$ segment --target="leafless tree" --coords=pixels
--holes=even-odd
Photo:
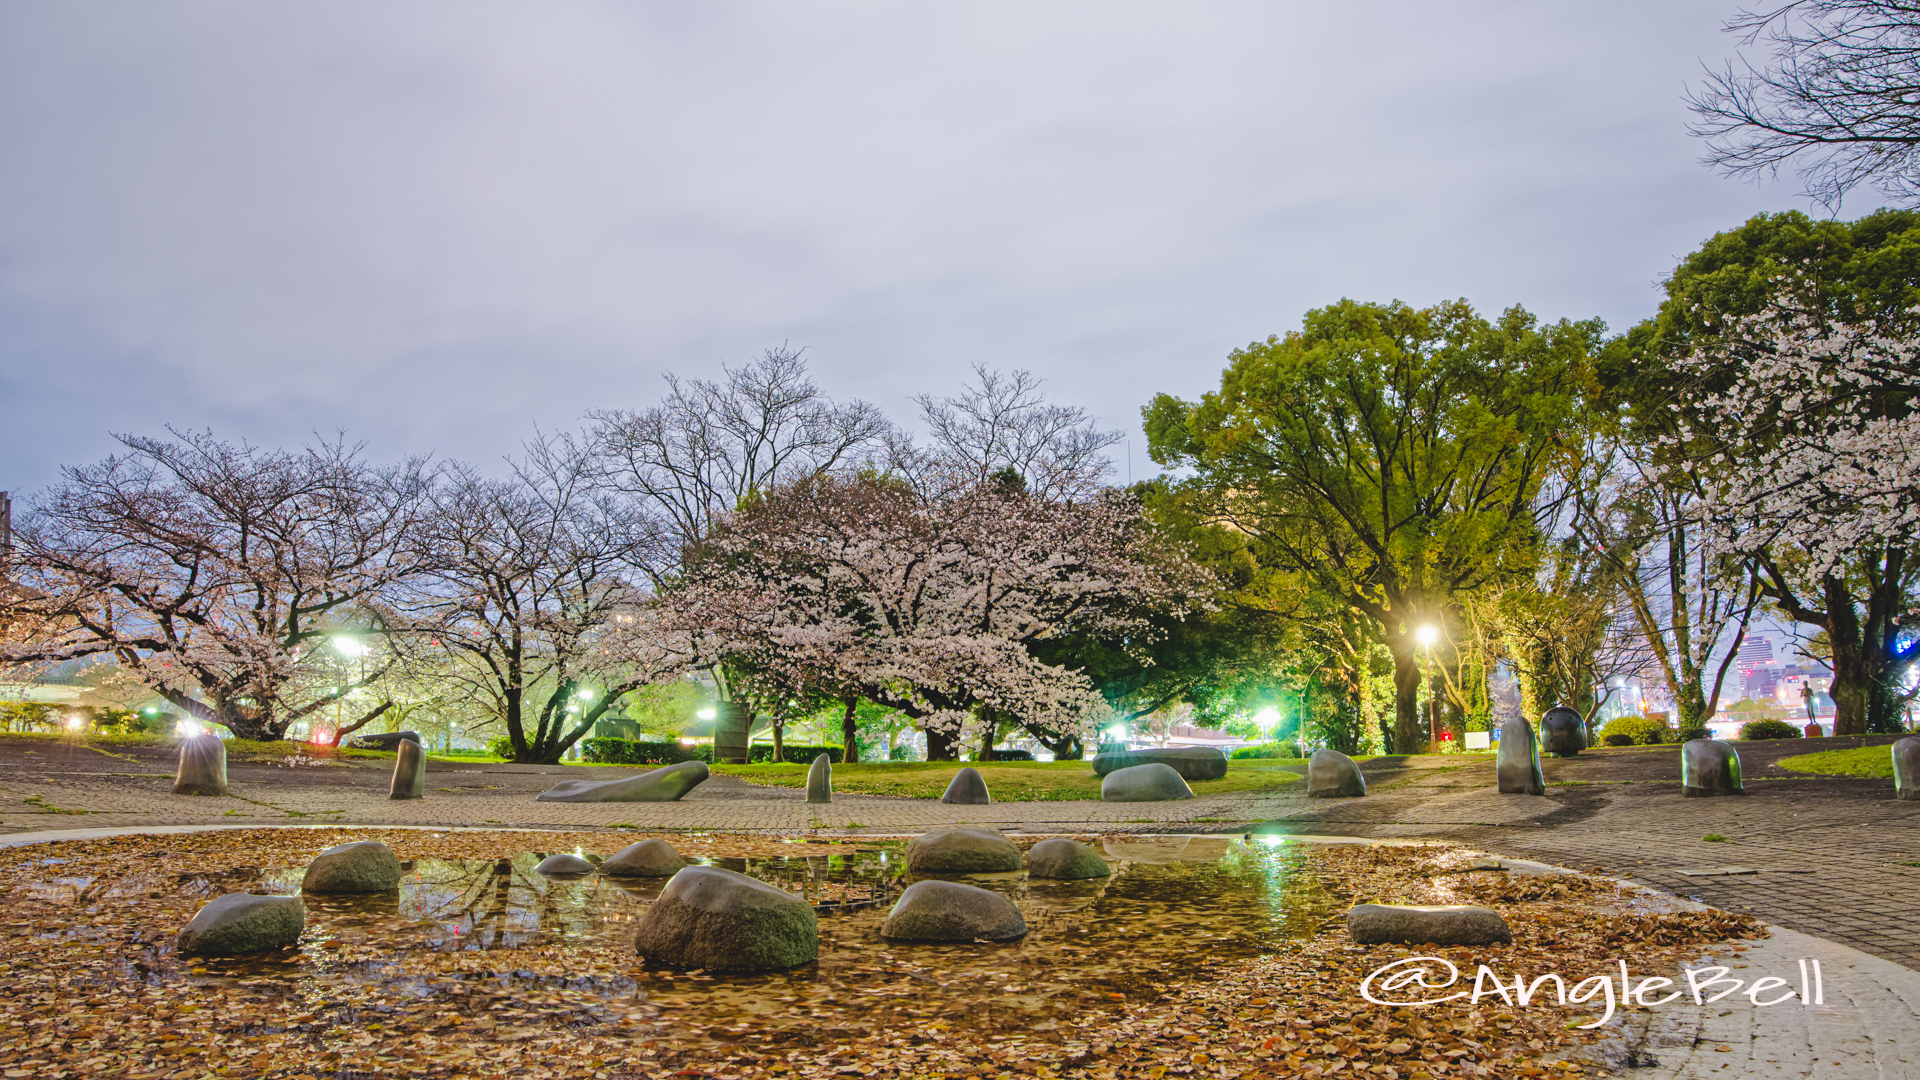
[[[1771,52],[1770,63],[1758,68],[1746,62],[1708,71],[1706,85],[1688,97],[1699,120],[1688,129],[1710,146],[1706,161],[1732,176],[1770,175],[1794,160],[1810,196],[1832,209],[1855,187],[1868,183],[1893,199],[1911,203],[1920,197],[1920,0],[1793,0],[1776,6],[1745,11],[1725,25],[1749,44],[1764,40]]]
[[[289,727],[381,678],[390,660],[343,675],[324,639],[345,633],[384,636],[397,629],[385,591],[423,566],[420,524],[432,473],[422,459],[380,468],[361,461],[360,447],[323,439],[299,452],[268,451],[201,433],[172,432],[172,438],[118,437],[127,451],[95,464],[63,469],[63,481],[39,496],[15,529],[14,590],[6,595],[12,643],[0,648],[0,661],[47,661],[104,654],[181,709],[249,738],[280,739]]]
[[[904,440],[896,443],[893,453],[894,466],[924,486],[939,478],[964,487],[976,486],[998,477],[1013,481],[1043,501],[1067,501],[1088,498],[1100,489],[1113,468],[1104,451],[1122,440],[1122,432],[1100,429],[1082,408],[1051,403],[1042,392],[1042,380],[1026,371],[999,372],[977,363],[974,367],[977,384],[964,387],[958,396],[937,399],[928,394],[916,397],[929,438],[929,446],[923,450]]]

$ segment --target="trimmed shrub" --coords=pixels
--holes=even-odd
[[[809,765],[821,753],[828,754],[831,762],[837,764],[842,762],[844,755],[844,746],[810,746],[787,744],[784,748],[784,762]],[[773,747],[770,743],[757,743],[749,746],[749,764],[774,763]]]
[[[907,762],[920,760],[920,755],[916,748],[910,743],[902,743],[894,746],[887,756],[889,761]]]
[[[1793,739],[1803,737],[1802,731],[1794,725],[1786,721],[1773,719],[1759,719],[1743,724],[1738,733],[1738,739],[1745,740]]]
[[[1292,739],[1272,742],[1239,748],[1230,753],[1229,758],[1242,760],[1257,759],[1293,759],[1302,757],[1299,746]]]
[[[979,760],[986,761],[1034,761],[1032,751],[1017,749],[1000,749],[990,748],[983,754]]]
[[[1657,745],[1677,741],[1677,733],[1659,721],[1640,716],[1622,716],[1607,722],[1600,730],[1600,742],[1607,746]]]
[[[503,735],[486,740],[485,746],[488,753],[496,757],[511,761],[514,754],[511,738]]]
[[[589,738],[581,742],[583,760],[599,764],[668,765],[690,760],[711,761],[711,746],[685,746],[676,741],[640,741],[611,738]]]

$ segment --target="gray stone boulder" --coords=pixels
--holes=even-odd
[[[1047,879],[1076,880],[1111,876],[1111,870],[1106,861],[1089,846],[1064,838],[1040,840],[1028,851],[1027,864],[1030,877]]]
[[[1545,795],[1545,787],[1538,742],[1532,725],[1523,718],[1515,717],[1504,722],[1499,729],[1500,738],[1496,759],[1498,792],[1508,794]]]
[[[1019,871],[1022,861],[1019,849],[997,830],[985,826],[932,831],[913,838],[908,844],[907,859],[909,869],[916,873],[986,873]]]
[[[688,865],[673,846],[663,840],[655,838],[641,841],[626,847],[600,864],[599,871],[603,876],[628,877],[670,877]]]
[[[1745,795],[1738,752],[1730,743],[1697,738],[1682,745],[1682,795],[1688,798]]]
[[[535,867],[536,872],[546,875],[561,876],[572,876],[590,874],[596,869],[593,864],[585,859],[571,854],[554,854],[546,857]]]
[[[305,909],[299,898],[236,893],[219,896],[202,907],[177,937],[176,947],[179,954],[189,956],[235,956],[279,948],[295,943],[303,930]]]
[[[1118,769],[1107,774],[1102,782],[1101,799],[1105,802],[1136,802],[1193,799],[1194,795],[1184,778],[1170,765],[1157,762]]]
[[[417,732],[411,731],[388,732],[354,736],[351,743],[356,749],[397,750],[401,743],[409,742],[424,746],[424,738]]]
[[[1008,941],[1024,936],[1028,927],[1019,909],[1005,896],[989,890],[949,881],[929,880],[914,883],[903,892],[883,924],[879,934],[890,941],[933,942]]]
[[[674,874],[637,927],[635,946],[639,955],[673,966],[723,972],[783,970],[811,962],[818,954],[818,924],[815,910],[800,897],[743,874],[708,866],[689,866]]]
[[[1183,747],[1179,748],[1148,748],[1136,750],[1103,752],[1095,755],[1092,762],[1095,775],[1104,777],[1120,769],[1155,763],[1164,764],[1174,768],[1183,779],[1190,781],[1216,780],[1225,777],[1229,761],[1221,750],[1208,747]]]
[[[181,743],[177,775],[173,789],[174,794],[206,796],[225,796],[228,792],[226,752],[221,740],[209,734],[200,734],[188,738]]]
[[[1348,755],[1329,748],[1322,748],[1315,751],[1309,760],[1306,776],[1308,798],[1339,798],[1362,797],[1366,795],[1365,779],[1357,763]]]
[[[1557,706],[1543,713],[1540,721],[1539,732],[1544,751],[1556,757],[1567,757],[1576,756],[1586,748],[1585,726],[1581,715],[1575,710],[1562,706]]]
[[[1362,944],[1391,943],[1449,945],[1478,945],[1513,942],[1513,935],[1504,918],[1495,910],[1485,907],[1461,905],[1424,906],[1405,905],[1359,904],[1350,909],[1347,918],[1348,929],[1355,942]]]
[[[390,800],[417,799],[424,797],[426,753],[421,743],[410,740],[401,740],[397,742],[395,765],[390,786]]]
[[[709,778],[710,770],[706,763],[698,761],[686,761],[635,776],[603,781],[573,780],[563,781],[535,797],[537,801],[581,803],[596,802],[657,802],[676,801]]]
[[[358,894],[387,892],[398,889],[403,870],[399,859],[387,845],[376,840],[343,844],[327,849],[314,858],[306,870],[302,883],[302,892],[322,894]]]
[[[816,757],[809,769],[806,781],[806,802],[810,804],[827,804],[832,802],[832,763],[830,755],[823,753]]]
[[[1891,748],[1896,798],[1901,800],[1920,801],[1920,738],[1908,737],[1894,741]]]
[[[947,804],[978,805],[989,805],[991,801],[985,780],[975,768],[966,767],[957,772],[943,794],[940,801]]]

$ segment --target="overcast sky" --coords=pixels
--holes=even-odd
[[[343,427],[385,457],[418,450],[493,462],[536,428],[570,426],[590,407],[641,407],[658,397],[663,371],[706,376],[782,341],[807,347],[824,388],[908,415],[911,394],[956,390],[974,361],[1038,372],[1054,395],[1137,432],[1139,406],[1155,392],[1201,393],[1234,347],[1297,326],[1303,311],[1346,297],[1427,304],[1450,298],[1626,326],[1651,313],[1662,274],[1703,239],[1760,211],[1805,207],[1790,179],[1765,189],[1720,178],[1699,165],[1681,97],[1703,65],[1733,56],[1728,1],[1620,0],[1610,3],[762,3],[44,3],[0,1],[0,489],[29,490],[111,450],[110,432],[189,426],[281,445]],[[1150,469],[1136,434],[1132,469]]]

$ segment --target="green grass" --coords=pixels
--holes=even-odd
[[[1831,775],[1882,778],[1891,778],[1893,774],[1890,747],[1883,745],[1823,751],[1784,758],[1777,763],[1781,768],[1798,772]]]
[[[1727,842],[1727,837],[1721,834],[1712,833],[1703,835],[1703,842]]]
[[[1094,775],[1089,761],[1060,762],[996,762],[975,764],[996,803],[1098,799],[1102,779]],[[970,764],[951,762],[885,762],[835,765],[833,769],[834,789],[839,793],[922,798],[940,798],[956,772]],[[1301,780],[1299,775],[1280,767],[1297,763],[1271,759],[1231,761],[1226,778],[1190,783],[1196,795],[1272,789]],[[804,788],[808,764],[717,765],[715,772],[770,786]]]

